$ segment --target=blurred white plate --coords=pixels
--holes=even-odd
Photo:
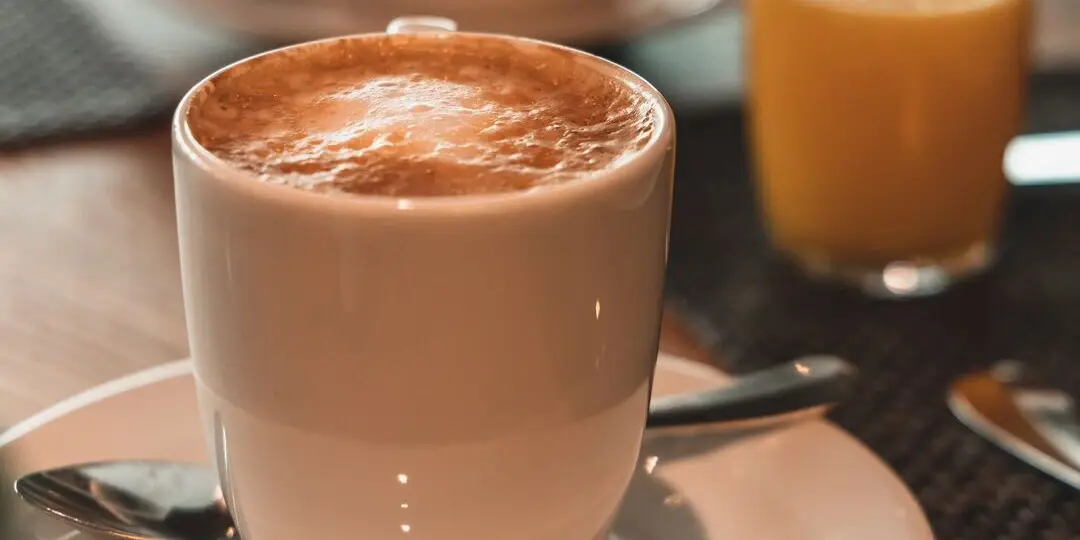
[[[635,477],[615,527],[618,540],[934,540],[924,516],[906,488],[887,466],[854,438],[823,419],[758,433],[647,436],[642,451],[641,469]],[[58,404],[0,434],[0,446],[11,453],[13,474],[85,461],[144,458],[207,462],[197,411],[190,362],[180,361],[146,370],[102,385]],[[727,377],[712,368],[661,354],[654,385],[654,395],[678,393],[723,384]],[[70,540],[84,538],[61,523],[23,508],[32,517],[30,540]]]
[[[635,36],[646,30],[688,19],[707,12],[718,6],[724,0],[402,0],[386,1],[364,0],[174,0],[192,7],[206,15],[209,20],[241,32],[275,40],[298,41],[344,34],[381,31],[391,19],[404,15],[439,15],[456,20],[462,30],[511,34],[559,42],[589,43]]]

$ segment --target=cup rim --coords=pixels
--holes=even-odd
[[[599,72],[619,79],[633,88],[645,92],[655,101],[657,112],[656,129],[644,148],[629,158],[613,167],[584,174],[580,179],[543,186],[536,189],[477,194],[410,197],[374,195],[329,196],[325,194],[264,182],[251,173],[231,165],[208,150],[196,141],[187,119],[194,97],[217,77],[235,68],[258,58],[321,44],[349,40],[361,40],[390,35],[384,31],[344,35],[309,41],[273,49],[238,60],[216,70],[191,87],[180,101],[173,115],[172,132],[174,160],[183,159],[214,178],[248,194],[283,203],[307,206],[319,211],[410,213],[481,213],[509,211],[534,204],[567,202],[647,174],[659,167],[674,142],[674,113],[664,96],[649,82],[633,71],[601,57],[570,47],[537,39],[496,33],[446,31],[433,33],[498,39],[567,51],[592,63]]]

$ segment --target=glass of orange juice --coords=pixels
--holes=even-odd
[[[1004,148],[1021,127],[1028,70],[1031,0],[746,0],[748,24],[748,93],[759,198],[772,244],[809,273],[850,282],[873,294],[897,297],[919,296],[940,292],[959,279],[980,272],[991,264],[1007,184],[1001,171]]]

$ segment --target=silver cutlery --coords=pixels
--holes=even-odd
[[[216,471],[206,465],[161,461],[113,461],[74,465],[28,475],[16,480],[15,491],[27,502],[85,532],[133,540],[218,540],[238,538],[220,492]]]
[[[1080,490],[1080,426],[1072,398],[1063,391],[1039,384],[1026,376],[1022,364],[1015,361],[1002,361],[987,370],[962,377],[953,383],[948,393],[948,405],[958,419],[974,431],[1001,448],[1042,471]]]
[[[818,412],[846,399],[854,389],[857,373],[851,364],[835,356],[816,355],[802,357],[783,364],[737,377],[728,385],[709,390],[662,397],[653,400],[650,404],[646,427],[651,430],[679,428],[710,429],[713,424],[722,424],[727,427],[763,426],[769,424],[787,421]]]

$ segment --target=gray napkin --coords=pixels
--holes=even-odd
[[[9,146],[47,137],[69,136],[91,131],[126,127],[169,112],[171,101],[147,71],[141,68],[131,57],[109,40],[91,15],[81,7],[63,0],[0,0],[0,146]]]

